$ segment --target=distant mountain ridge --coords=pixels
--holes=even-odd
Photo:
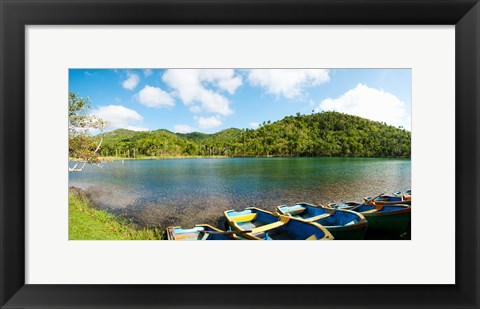
[[[187,133],[176,133],[163,129],[146,132],[140,132],[124,129],[118,129],[104,134],[104,141],[101,151],[102,156],[142,157],[161,156],[219,156],[238,157],[261,156],[344,156],[367,157],[411,157],[411,132],[382,123],[359,117],[336,112],[322,112],[309,115],[288,116],[276,122],[265,121],[258,129],[244,129],[230,128],[211,134],[197,132]]]

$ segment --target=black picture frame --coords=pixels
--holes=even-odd
[[[477,0],[417,0],[413,1],[363,0],[196,0],[79,0],[75,1],[61,0],[36,1],[0,0],[1,44],[0,82],[1,88],[0,121],[0,209],[1,213],[0,232],[0,308],[154,307],[161,308],[171,307],[286,308],[314,307],[320,308],[479,308],[479,151],[480,19],[480,6]],[[456,79],[455,135],[456,173],[456,211],[455,222],[456,244],[456,284],[450,285],[127,285],[25,285],[25,37],[25,25],[83,25],[87,24],[101,25],[202,24],[309,24],[381,25],[402,24],[425,25],[455,25]],[[449,222],[442,222],[444,228]]]

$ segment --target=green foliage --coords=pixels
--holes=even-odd
[[[164,232],[155,228],[137,228],[133,223],[128,223],[122,218],[102,210],[98,210],[93,208],[89,200],[84,196],[75,192],[69,192],[69,240],[153,240],[164,239]]]
[[[151,132],[138,132],[122,129],[111,132],[105,134],[102,150],[102,156],[133,157],[217,156],[239,157],[260,156],[340,156],[363,157],[411,157],[411,135],[409,131],[359,117],[335,112],[323,112],[309,115],[297,114],[272,123],[268,121],[256,130],[248,129],[243,130],[232,128],[213,134],[198,133],[176,134],[166,130],[159,130]]]
[[[99,118],[89,114],[91,107],[89,98],[83,98],[70,91],[68,99],[69,107],[68,111],[69,115],[68,135],[69,137],[69,157],[83,160],[89,162],[95,161],[97,152],[100,145],[100,143],[95,139],[90,138],[90,129],[98,129],[102,131],[108,126],[107,122],[100,119]]]

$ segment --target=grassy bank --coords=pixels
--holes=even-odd
[[[132,223],[128,223],[125,219],[110,213],[106,211],[93,208],[89,199],[80,193],[73,191],[69,191],[69,240],[154,240],[163,239],[164,232],[155,228],[139,228]]]

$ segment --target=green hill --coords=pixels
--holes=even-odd
[[[183,137],[190,140],[197,141],[201,141],[207,139],[211,135],[207,134],[198,132],[192,132],[190,133],[177,133],[178,136]]]
[[[345,156],[368,157],[410,157],[411,151],[411,135],[409,131],[359,117],[335,112],[322,112],[310,115],[304,115],[288,116],[283,119],[273,123],[266,122],[258,129],[242,129],[231,128],[212,134],[207,134],[196,132],[184,134],[171,132],[163,129],[150,132],[137,132],[123,129],[119,129],[105,134],[103,147],[101,151],[102,155],[115,155],[124,157],[141,156],[227,156],[232,157],[255,156]]]

